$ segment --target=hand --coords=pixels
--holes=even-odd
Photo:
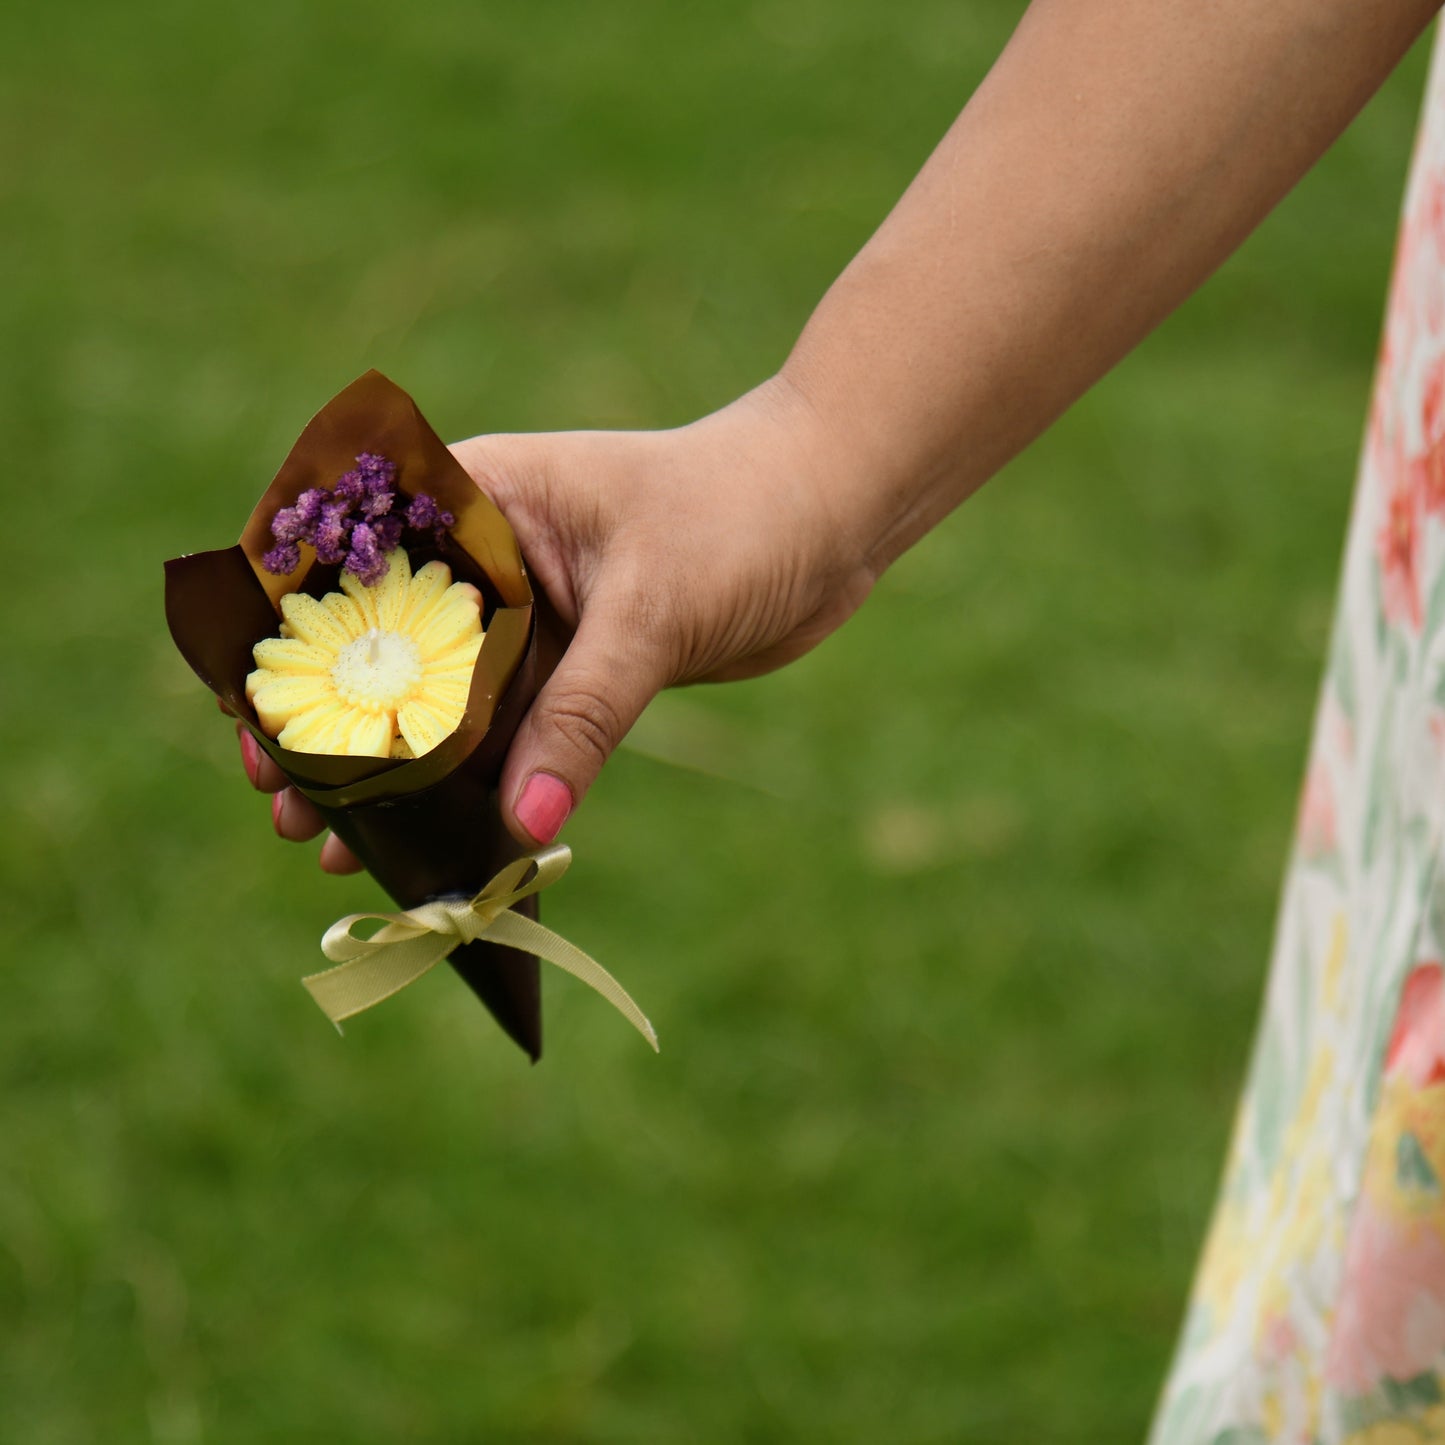
[[[555,670],[524,719],[508,754],[500,785],[505,820],[519,842],[551,842],[643,709],[663,687],[687,682],[732,680],[761,674],[802,655],[851,615],[872,587],[871,545],[844,499],[856,493],[839,485],[851,462],[809,403],[781,377],[692,425],[663,432],[593,432],[484,436],[454,446],[454,454],[515,529],[534,581],[563,628],[567,643]],[[321,818],[242,731],[242,750],[253,785],[273,794],[273,820],[280,835],[302,841],[322,831]],[[360,865],[337,838],[327,837],[319,861],[328,872],[354,872]]]
[[[550,841],[650,698],[669,683],[753,676],[802,654],[857,608],[878,572],[1028,443],[1206,277],[1330,143],[1440,7],[1438,0],[1375,8],[1344,0],[1228,1],[1208,11],[1182,0],[1103,6],[1036,0],[997,65],[878,232],[823,298],[781,375],[716,414],[676,431],[481,437],[457,446],[456,455],[512,522],[541,590],[573,638],[514,739],[502,778],[503,811],[512,833],[525,842]],[[287,837],[315,836],[322,823],[300,796],[283,789],[275,801],[276,828]],[[321,866],[345,872],[356,860],[329,838]],[[255,785],[272,790],[282,782],[260,758],[247,758]]]

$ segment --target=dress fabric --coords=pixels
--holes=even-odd
[[[1418,1445],[1445,1441],[1445,891],[1440,842],[1445,813],[1445,46],[1437,42],[1406,197],[1330,648],[1275,938],[1265,1005],[1222,1184],[1173,1367],[1150,1436],[1151,1445]]]

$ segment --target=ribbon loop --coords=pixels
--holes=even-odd
[[[322,938],[322,952],[338,966],[302,979],[313,998],[340,1031],[342,1021],[383,1001],[425,974],[464,942],[485,940],[525,951],[555,964],[595,989],[626,1017],[656,1051],[659,1043],[651,1024],[625,990],[601,965],[555,932],[512,910],[512,905],[561,879],[571,862],[570,848],[554,845],[526,855],[505,866],[471,899],[438,899],[403,912],[351,914],[335,923]],[[358,938],[353,931],[358,924],[378,920],[383,926],[368,938]]]

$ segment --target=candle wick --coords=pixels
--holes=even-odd
[[[368,633],[369,645],[368,658],[370,665],[375,666],[380,662],[380,651],[379,647],[380,637],[380,631],[376,628],[371,628]]]

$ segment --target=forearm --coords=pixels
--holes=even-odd
[[[847,618],[884,566],[1036,435],[1211,271],[1334,138],[1408,47],[1436,0],[1034,0],[1009,48],[886,222],[825,297],[779,376],[711,416],[666,432],[475,438],[456,453],[513,524],[534,578],[574,635],[511,745],[499,793],[518,840],[548,842],[652,696],[669,683],[754,676],[801,655]]]
[[[1439,0],[1285,0],[1263,5],[1257,0],[1035,0],[1009,46],[893,212],[821,302],[784,369],[783,378],[803,399],[838,458],[831,507],[878,572],[1018,452],[1204,280],[1323,152],[1387,75],[1433,13]]]

